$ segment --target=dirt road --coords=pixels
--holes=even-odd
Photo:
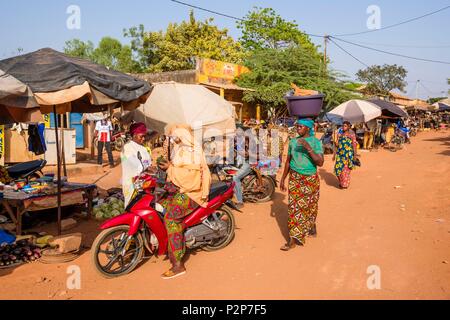
[[[183,277],[168,281],[159,277],[170,266],[168,261],[152,259],[128,276],[113,280],[102,279],[93,269],[88,251],[73,263],[62,265],[45,265],[38,263],[23,266],[13,270],[0,271],[0,299],[303,299],[450,299],[450,131],[421,133],[413,140],[413,144],[396,153],[383,150],[362,154],[362,167],[353,173],[351,188],[346,191],[337,189],[337,182],[333,174],[331,157],[327,157],[325,166],[320,171],[322,181],[320,207],[318,222],[318,238],[308,240],[306,246],[287,253],[278,250],[285,243],[287,214],[287,196],[278,191],[273,203],[261,205],[247,205],[243,213],[236,214],[238,228],[235,239],[230,246],[220,252],[208,253],[200,251],[190,255],[187,261],[188,274]],[[81,267],[81,290],[66,289],[67,269],[71,264]],[[368,269],[380,271],[381,290],[368,290]],[[96,224],[84,222],[78,228],[87,234],[85,241],[89,245],[96,235]],[[119,170],[99,183],[111,187],[118,182]]]

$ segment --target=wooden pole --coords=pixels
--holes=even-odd
[[[57,199],[58,221],[58,235],[61,235],[61,189],[62,191],[61,182],[61,167],[60,150],[59,148],[58,119],[56,111],[56,107],[54,104],[53,109],[55,124],[55,135],[56,145],[57,167]]]
[[[324,73],[326,76],[327,70],[327,49],[328,39],[328,35],[325,35],[324,38],[324,62],[323,60],[324,68]]]
[[[65,131],[63,127],[64,127],[64,121],[61,121],[61,126],[60,130],[61,136],[61,154],[62,160],[63,173],[67,178],[67,172],[65,154]],[[61,120],[63,120],[63,115],[61,115]]]

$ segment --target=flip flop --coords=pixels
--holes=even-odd
[[[183,272],[176,273],[171,270],[168,271],[162,275],[162,278],[165,280],[167,280],[175,278],[183,275],[186,274],[186,270],[182,271]]]
[[[295,248],[297,246],[294,246],[292,247],[287,244],[284,245],[284,246],[280,248],[281,251],[285,251],[286,252],[291,250]]]

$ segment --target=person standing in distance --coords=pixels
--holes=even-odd
[[[114,163],[111,146],[112,131],[113,131],[112,125],[110,121],[106,119],[102,119],[104,120],[97,121],[95,129],[94,135],[98,140],[97,146],[98,150],[98,164],[102,166],[103,160],[103,149],[105,146],[108,156],[109,164],[112,169],[114,167]]]

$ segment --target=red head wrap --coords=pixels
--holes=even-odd
[[[132,136],[136,134],[146,134],[147,132],[147,128],[145,124],[143,123],[135,123],[130,126],[130,133]]]

